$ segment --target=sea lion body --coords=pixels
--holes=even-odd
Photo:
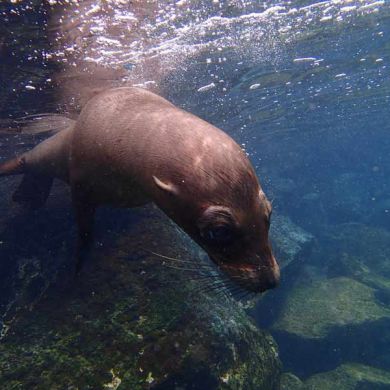
[[[247,157],[237,143],[224,132],[199,118],[175,106],[160,96],[139,88],[118,88],[108,90],[92,98],[83,109],[75,124],[46,140],[19,158],[22,172],[29,172],[39,176],[60,178],[70,184],[80,233],[79,250],[85,249],[90,241],[94,212],[100,204],[109,204],[122,207],[134,207],[153,202],[190,235],[231,278],[249,290],[260,291],[273,287],[278,283],[279,269],[271,251],[268,236],[270,205],[261,189],[254,170]]]

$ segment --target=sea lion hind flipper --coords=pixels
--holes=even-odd
[[[32,209],[36,209],[42,207],[46,201],[50,193],[51,188],[53,183],[53,177],[48,176],[44,175],[40,175],[31,173],[26,173],[23,178],[19,186],[14,193],[12,198],[14,202],[22,204]]]
[[[16,175],[24,173],[25,161],[24,157],[17,157],[10,159],[0,164],[0,177],[3,176],[7,176]]]

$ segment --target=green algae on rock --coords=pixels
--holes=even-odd
[[[307,380],[302,390],[334,390],[337,385],[337,390],[375,390],[382,390],[390,388],[390,373],[387,371],[359,364],[348,363],[340,366],[336,369],[331,371],[314,375]]]
[[[303,390],[303,383],[298,377],[293,374],[289,372],[285,373],[283,373],[281,377],[281,386],[280,390]]]
[[[272,327],[274,330],[286,332],[305,338],[321,338],[326,337],[330,330],[335,327],[357,324],[378,320],[384,318],[390,318],[390,310],[379,305],[375,299],[375,290],[355,280],[344,277],[331,278],[333,279],[317,281],[305,285],[301,284],[293,288],[290,292],[284,304],[279,317]]]
[[[388,371],[356,363],[345,363],[333,370],[316,374],[310,377],[303,382],[292,373],[284,373],[281,377],[281,390],[363,390],[384,390],[390,388],[390,374]]]
[[[281,358],[285,369],[301,377],[307,377],[319,372],[332,370],[343,363],[352,361],[363,364],[371,364],[384,369],[389,369],[389,361],[388,348],[390,344],[390,340],[388,331],[390,323],[390,309],[382,303],[383,299],[378,299],[378,290],[352,279],[344,277],[337,277],[329,279],[319,278],[317,274],[312,281],[302,273],[299,278],[297,283],[287,288],[280,302],[274,302],[275,312],[270,326],[272,333],[279,345]],[[259,305],[258,310],[265,310],[264,306]]]
[[[278,388],[280,367],[276,345],[270,335],[256,328],[237,302],[209,284],[203,285],[202,279],[207,280],[210,264],[196,258],[187,240],[160,212],[147,210],[132,211],[127,214],[140,221],[126,227],[126,233],[107,231],[100,247],[94,250],[90,260],[79,279],[60,282],[65,273],[48,289],[31,310],[20,310],[0,344],[0,387],[10,389],[104,389],[133,390],[151,388],[161,390],[177,387],[197,389],[271,390]],[[190,268],[187,263],[173,263],[162,259],[151,252],[156,252],[178,259],[193,260],[192,267],[200,271],[185,271],[179,267]]]

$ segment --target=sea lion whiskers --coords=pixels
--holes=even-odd
[[[194,262],[189,260],[185,260],[177,258],[170,257],[162,254],[157,253],[157,252],[147,250],[151,253],[162,258],[167,259],[173,261],[184,263],[187,263],[194,264]],[[211,269],[215,269],[215,266],[211,265],[209,265],[203,264],[205,265],[200,265],[203,266],[210,267]]]
[[[165,262],[165,261],[161,263],[163,265],[167,267],[173,268],[185,271],[197,271],[195,272],[204,271],[215,271],[216,267],[214,265],[200,264],[196,262],[187,260],[184,260],[163,255],[152,251],[147,251],[159,257],[174,263],[181,264],[190,264],[196,266],[196,268],[187,268],[178,266],[174,266],[171,264]]]
[[[242,285],[238,284],[233,284],[231,281],[228,286],[226,286],[227,289],[230,295],[235,299],[243,300],[244,299],[249,296],[252,297],[248,299],[252,299],[256,296],[256,292],[246,290]]]
[[[223,288],[227,290],[231,287],[232,288],[237,288],[238,286],[234,284],[230,278],[223,274],[219,274],[221,275],[215,275],[212,277],[206,277],[204,281],[203,287],[207,287],[218,286],[219,288]],[[200,291],[202,291],[202,285],[199,290]],[[212,281],[211,282],[211,283],[208,282]]]
[[[228,297],[240,300],[246,300],[248,301],[253,299],[258,295],[252,291],[247,291],[242,285],[233,283],[232,279],[239,280],[246,280],[245,278],[232,275],[230,278],[223,274],[218,276],[217,280],[211,281],[206,279],[201,286],[192,290],[192,292],[197,293],[201,293],[203,292],[208,293],[210,292],[217,293],[217,295],[222,295],[228,298]]]
[[[204,276],[197,276],[185,277],[191,282],[196,282],[195,287],[191,286],[190,290],[192,293],[196,293],[214,290],[215,289],[224,289],[226,285],[219,277],[203,275]],[[167,280],[162,283],[167,284],[181,284],[184,282],[181,280]]]
[[[198,288],[191,289],[191,292],[195,294],[206,293],[217,291],[217,293],[222,295],[222,294],[226,296],[226,294],[228,291],[225,284],[221,281],[220,282],[210,283],[204,283],[197,287]]]
[[[180,267],[168,264],[164,262],[160,264],[166,267],[183,271],[192,271],[199,272],[199,268],[188,268]]]
[[[209,287],[213,285],[224,285],[226,281],[224,278],[219,275],[208,274],[188,275],[187,273],[186,278],[190,281],[200,283],[200,286],[198,283],[198,287],[194,290],[200,289],[207,286]],[[182,283],[182,281],[176,280],[170,282],[174,283]]]
[[[154,254],[165,259],[168,259],[168,262],[164,261],[163,261],[159,264],[162,265],[168,268],[177,269],[177,270],[193,272],[209,272],[216,269],[215,268],[215,267],[204,265],[200,265],[195,268],[192,268],[177,266],[168,263],[170,262],[179,263],[193,263],[191,264],[196,265],[194,262],[171,258],[166,256],[157,254],[158,253],[152,253]],[[122,258],[126,258],[129,256],[122,256]],[[147,251],[151,253],[153,252],[149,251]]]
[[[198,293],[204,293],[202,292],[208,293],[210,292],[217,293],[217,295],[222,295],[228,298],[232,298],[240,300],[245,299],[249,296],[253,299],[257,295],[254,292],[245,290],[242,286],[238,286],[233,284],[231,280],[226,279],[222,281],[209,284],[203,284],[200,288],[192,290],[193,292]]]

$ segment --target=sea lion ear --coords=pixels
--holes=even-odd
[[[170,183],[166,183],[162,181],[157,177],[153,175],[153,179],[155,183],[160,189],[169,193],[173,195],[177,195],[179,191],[178,190],[178,189],[174,184]]]

